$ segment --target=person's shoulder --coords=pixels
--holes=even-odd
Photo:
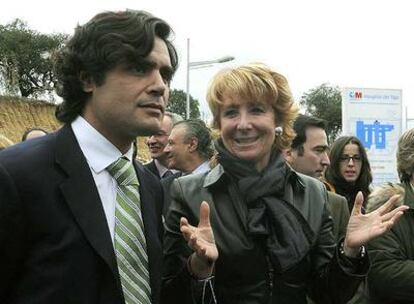
[[[293,170],[293,174],[294,178],[296,177],[298,183],[302,185],[305,189],[312,190],[316,189],[317,190],[322,192],[326,192],[326,189],[324,185],[321,181],[317,179],[298,172]]]
[[[31,164],[39,164],[45,159],[50,159],[53,150],[55,145],[55,132],[47,135],[22,142],[7,148],[0,152],[0,164],[6,167],[15,167],[28,166]]]
[[[328,197],[328,201],[331,202],[336,203],[334,202],[342,203],[342,202],[346,204],[347,206],[347,202],[346,198],[341,195],[338,194],[330,191],[327,192]]]
[[[367,201],[367,213],[371,212],[375,210],[381,206],[389,199],[394,195],[400,195],[399,201],[397,202],[396,206],[402,205],[404,200],[405,190],[404,186],[401,184],[387,183],[380,186],[374,188],[370,194]]]
[[[171,181],[172,184],[176,184],[175,188],[176,187],[183,189],[187,192],[196,193],[201,190],[204,186],[207,175],[208,176],[209,172],[202,172],[204,173],[190,174],[186,175],[176,178]]]
[[[143,164],[138,160],[134,160],[134,163],[136,168],[140,173],[144,175],[148,178],[150,179],[157,180],[159,183],[159,179],[150,171],[146,165],[147,164]]]
[[[150,168],[154,166],[155,166],[154,160],[151,160],[147,162],[142,165],[146,168]]]

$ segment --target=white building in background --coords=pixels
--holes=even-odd
[[[406,130],[408,130],[414,128],[414,118],[407,118],[406,121]]]
[[[403,128],[402,121],[402,90],[386,89],[350,88],[343,88],[342,93],[342,116],[343,134],[357,136],[365,146],[373,173],[373,184],[377,185],[387,182],[397,182],[399,181],[396,169],[396,152],[398,140],[402,133]]]

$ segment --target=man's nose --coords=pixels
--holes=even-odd
[[[153,81],[150,87],[149,86],[150,93],[151,95],[158,96],[164,96],[165,92],[169,89],[168,85],[164,79],[161,74],[158,70],[154,70],[153,73],[152,78],[153,76]]]
[[[322,159],[321,163],[323,164],[321,165],[328,166],[330,165],[330,161],[329,157],[328,152],[324,151],[326,152],[323,152]]]

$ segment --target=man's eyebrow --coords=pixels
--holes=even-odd
[[[315,149],[321,149],[321,148],[325,150],[328,150],[329,148],[329,146],[327,145],[318,145],[312,148]]]

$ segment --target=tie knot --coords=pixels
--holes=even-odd
[[[116,181],[119,186],[134,185],[139,185],[139,184],[132,162],[122,157],[117,160],[108,166],[106,169],[109,173]]]

